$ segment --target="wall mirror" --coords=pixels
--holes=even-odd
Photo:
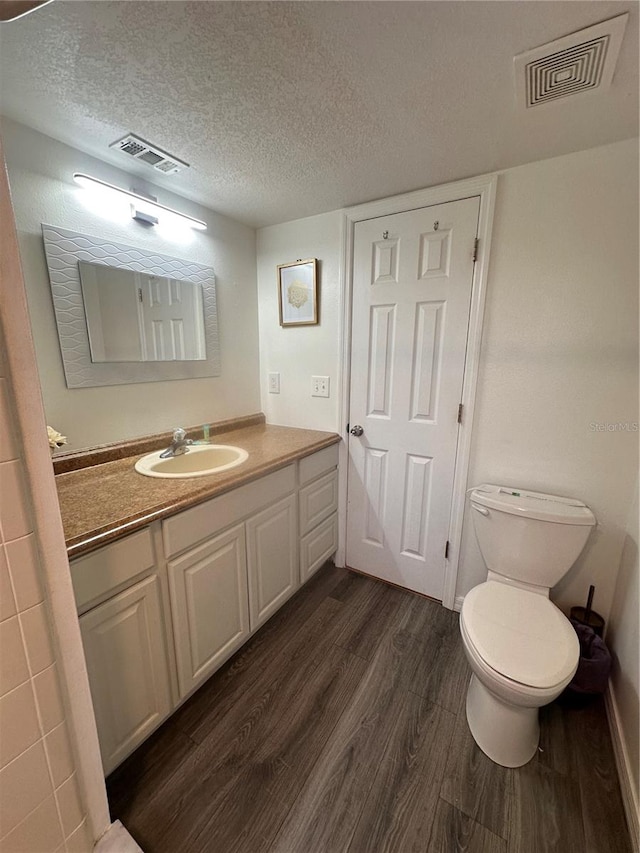
[[[83,261],[78,262],[92,362],[188,361],[205,359],[204,316],[201,284]]]
[[[212,268],[44,224],[42,229],[57,328],[67,387],[72,388],[216,376],[220,375],[220,363],[216,301],[215,276]]]

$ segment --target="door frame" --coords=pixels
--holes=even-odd
[[[454,610],[465,504],[480,353],[497,182],[497,173],[481,176],[358,205],[344,210],[342,215],[339,293],[341,315],[343,319],[339,342],[339,366],[340,386],[338,415],[339,431],[345,439],[340,445],[339,484],[339,544],[335,559],[336,565],[345,566],[346,550],[347,493],[349,464],[347,423],[349,414],[351,359],[351,337],[354,235],[356,223],[369,219],[477,196],[480,200],[478,228],[478,253],[474,267],[462,395],[463,417],[458,433],[451,511],[449,525],[449,555],[445,563],[443,606]]]

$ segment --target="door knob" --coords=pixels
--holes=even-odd
[[[362,426],[358,425],[354,425],[350,430],[351,435],[358,437],[362,436],[364,432],[364,430]]]

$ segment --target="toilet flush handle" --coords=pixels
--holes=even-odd
[[[481,514],[485,516],[489,516],[490,514],[488,509],[486,508],[473,503],[471,503],[472,508]]]

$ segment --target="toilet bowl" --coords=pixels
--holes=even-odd
[[[579,658],[579,645],[576,633],[567,618],[549,599],[549,589],[568,571],[585,544],[596,519],[587,506],[576,500],[500,486],[484,485],[471,490],[471,503],[478,542],[488,568],[488,579],[471,590],[465,597],[461,612],[460,627],[464,651],[472,671],[466,702],[467,721],[475,741],[490,759],[505,767],[518,767],[528,762],[534,755],[539,741],[538,709],[556,699],[575,674]]]
[[[577,636],[570,623],[552,602],[542,595],[494,581],[488,581],[476,587],[465,597],[460,618],[460,627],[465,654],[472,670],[472,676],[467,695],[466,713],[470,730],[476,742],[489,758],[502,766],[516,767],[527,763],[535,753],[539,738],[538,709],[556,699],[571,680],[576,670],[579,657],[579,645]]]

